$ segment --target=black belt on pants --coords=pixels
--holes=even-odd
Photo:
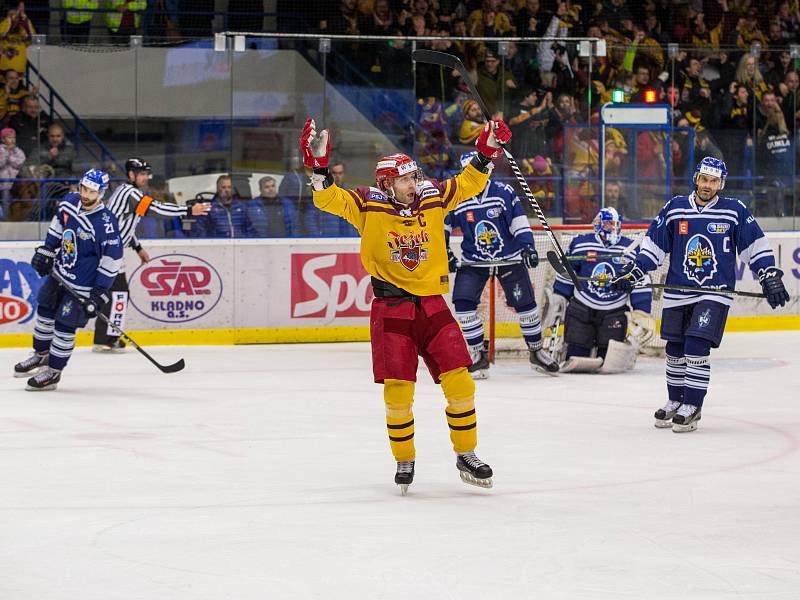
[[[374,296],[380,298],[396,298],[399,302],[408,301],[416,303],[419,303],[420,297],[412,294],[409,292],[391,283],[373,277],[371,277],[371,281],[373,288]]]

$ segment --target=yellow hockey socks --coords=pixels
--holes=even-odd
[[[415,383],[410,381],[387,379],[384,382],[384,398],[386,410],[386,420],[391,450],[396,461],[415,461],[414,432],[414,422],[412,408]]]
[[[462,367],[442,374],[440,379],[443,392],[447,400],[446,416],[450,431],[450,436],[455,453],[463,453],[473,451],[477,444],[477,422],[474,403],[475,384],[466,368]]]

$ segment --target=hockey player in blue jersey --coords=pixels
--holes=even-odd
[[[59,203],[48,230],[44,245],[38,247],[31,261],[33,268],[42,276],[47,276],[37,296],[38,304],[33,343],[33,352],[30,357],[15,365],[14,377],[29,377],[26,389],[33,391],[55,390],[74,347],[76,329],[85,326],[88,321],[109,299],[109,289],[120,267],[123,251],[116,217],[102,204],[102,198],[108,187],[109,177],[104,171],[93,169],[84,174],[79,183],[79,191],[68,194]],[[86,300],[85,310],[50,274],[53,269],[68,283],[69,287]]]
[[[665,205],[650,226],[635,259],[615,283],[620,289],[630,289],[643,282],[647,272],[652,271],[670,255],[670,264],[666,283],[699,288],[695,291],[665,290],[660,336],[666,341],[666,376],[668,403],[655,413],[655,426],[681,432],[693,431],[697,428],[710,379],[710,349],[720,345],[732,298],[728,295],[704,293],[702,289],[715,290],[734,290],[736,282],[736,258],[740,256],[758,279],[769,304],[774,309],[787,304],[789,297],[782,281],[783,272],[777,268],[774,254],[756,219],[741,201],[717,194],[724,188],[727,171],[722,161],[707,156],[697,165],[694,177],[695,190],[688,196],[676,196]]]
[[[483,322],[476,311],[490,274],[490,268],[498,263],[497,276],[503,288],[508,304],[517,312],[523,336],[528,346],[532,365],[538,370],[550,374],[558,372],[558,364],[543,347],[541,324],[528,269],[536,268],[539,260],[529,222],[512,187],[490,180],[481,194],[464,202],[445,217],[445,230],[447,238],[451,272],[457,272],[452,296],[457,319],[462,329],[474,363],[469,370],[475,380],[488,378],[489,360],[485,347]],[[463,233],[461,266],[449,246],[449,235],[457,226]],[[477,152],[468,152],[461,156],[462,167],[470,162]]]
[[[574,236],[566,254],[576,260],[571,263],[577,275],[590,278],[577,291],[567,275],[557,275],[544,321],[554,336],[560,323],[564,323],[564,340],[566,344],[566,361],[561,367],[561,372],[589,372],[618,373],[633,367],[639,347],[654,335],[655,321],[651,316],[652,292],[650,288],[638,288],[630,292],[614,289],[611,283],[634,257],[636,242],[621,235],[622,219],[615,208],[602,208],[593,221],[594,232]],[[632,343],[625,343],[626,335],[630,328]]]

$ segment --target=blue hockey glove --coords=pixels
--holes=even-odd
[[[535,246],[524,246],[521,251],[521,257],[523,265],[528,269],[534,269],[538,266],[539,262],[539,258],[538,253]]]
[[[458,260],[451,249],[448,246],[447,250],[448,262],[448,270],[452,273],[456,272],[460,265]]]
[[[642,269],[632,262],[628,262],[622,269],[619,276],[612,281],[612,288],[618,291],[629,293],[632,289],[645,280],[646,274]]]
[[[786,304],[790,298],[788,293],[782,281],[783,272],[779,269],[772,267],[760,271],[759,276],[759,281],[762,287],[763,293],[767,296],[767,300],[771,308],[775,309]]]
[[[89,317],[93,317],[107,304],[110,299],[109,291],[104,288],[98,287],[94,287],[91,291],[85,308]]]
[[[46,276],[52,269],[56,253],[53,249],[43,245],[36,248],[35,253],[31,260],[31,264],[35,271],[41,276]]]

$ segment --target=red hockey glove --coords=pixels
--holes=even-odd
[[[503,120],[499,119],[489,121],[483,128],[476,141],[476,146],[479,152],[484,156],[488,158],[496,158],[501,154],[500,145],[505,144],[511,139],[512,135],[510,130]]]
[[[313,119],[309,118],[305,123],[299,140],[305,166],[314,169],[323,168],[327,168],[330,160],[330,147],[329,130],[323,130],[317,134],[316,125]]]

